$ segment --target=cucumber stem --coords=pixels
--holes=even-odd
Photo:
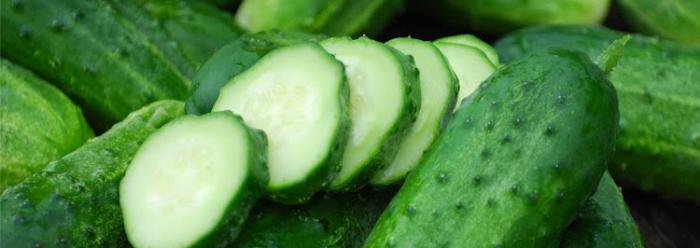
[[[624,37],[614,40],[603,52],[597,59],[596,63],[604,72],[607,75],[613,70],[618,63],[624,52],[624,47],[629,40],[631,39],[631,35],[625,35]]]

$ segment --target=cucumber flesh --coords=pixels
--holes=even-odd
[[[457,35],[445,37],[439,39],[434,42],[438,42],[458,44],[474,47],[478,49],[483,52],[494,65],[499,66],[500,64],[499,58],[497,53],[495,49],[487,43],[475,36],[470,34],[460,34],[462,35]]]
[[[130,165],[120,185],[120,204],[122,208],[127,236],[132,244],[137,247],[187,247],[206,240],[207,236],[223,226],[237,230],[235,222],[228,219],[237,217],[230,214],[230,209],[242,207],[250,209],[252,203],[245,203],[244,198],[255,182],[250,179],[255,167],[261,166],[259,158],[249,154],[256,154],[258,148],[241,119],[228,112],[218,112],[200,116],[185,116],[172,121],[150,136],[140,148]]]
[[[378,163],[375,158],[381,153],[386,140],[394,131],[408,105],[408,99],[409,89],[401,62],[390,48],[381,43],[363,37],[355,40],[347,38],[331,38],[323,41],[321,45],[344,64],[350,90],[350,105],[349,114],[352,121],[349,139],[342,158],[340,171],[331,182],[329,186],[329,190],[349,189],[363,183],[364,177],[370,175]]]
[[[434,42],[434,43],[446,57],[449,63],[451,68],[455,73],[459,81],[459,92],[457,98],[458,103],[454,110],[459,108],[463,99],[475,91],[479,85],[493,73],[496,69],[496,67],[481,50],[470,46],[441,42]]]
[[[348,92],[342,65],[316,43],[305,42],[273,50],[261,59],[252,67],[227,83],[222,89],[212,111],[229,110],[242,116],[251,126],[265,131],[269,139],[269,168],[270,178],[268,189],[275,200],[292,203],[306,200],[315,192],[326,184],[338,165],[339,153],[344,143],[345,130],[349,122],[346,111]]]
[[[415,63],[420,72],[421,104],[417,119],[409,132],[400,143],[398,152],[390,165],[374,173],[370,183],[376,185],[387,185],[395,183],[404,178],[419,162],[423,154],[429,147],[441,131],[443,125],[453,108],[458,90],[458,82],[456,77],[449,67],[446,59],[438,49],[432,43],[409,38],[397,38],[386,43],[388,45],[414,58]]]

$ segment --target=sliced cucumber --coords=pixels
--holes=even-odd
[[[150,136],[142,145],[132,161],[120,185],[120,201],[126,232],[130,242],[136,247],[180,247],[203,246],[224,246],[236,236],[267,179],[266,171],[264,167],[265,153],[265,139],[263,133],[249,130],[241,119],[229,112],[220,112],[199,116],[184,116],[170,122]]]
[[[447,43],[460,44],[470,46],[478,49],[482,51],[489,59],[494,65],[499,66],[500,64],[499,58],[497,52],[492,46],[473,35],[469,34],[460,34],[462,35],[457,35],[445,37],[439,39],[434,42],[443,42]]]
[[[421,103],[417,119],[406,136],[402,140],[399,146],[399,150],[390,165],[374,173],[370,183],[376,185],[389,185],[400,181],[417,165],[424,153],[441,131],[441,127],[446,123],[447,118],[452,112],[459,87],[457,79],[451,70],[446,59],[438,49],[432,43],[410,38],[398,38],[387,42],[388,45],[397,49],[403,53],[412,56],[419,71],[419,79],[421,91]]]
[[[349,140],[344,152],[340,171],[329,185],[329,190],[351,190],[360,187],[367,182],[375,170],[391,163],[397,151],[400,139],[415,119],[417,106],[420,100],[417,72],[409,57],[383,44],[364,37],[354,40],[347,38],[331,38],[321,42],[324,48],[345,64],[345,70],[350,88],[350,108],[349,112],[352,122]]]
[[[272,198],[283,203],[296,203],[305,201],[326,184],[337,170],[349,123],[347,108],[349,93],[342,64],[316,43],[304,42],[274,50],[263,57],[252,67],[234,78],[223,87],[212,110],[229,110],[242,116],[251,126],[265,131],[269,140],[268,148],[270,181],[267,187]]]
[[[443,42],[434,42],[434,43],[446,57],[449,63],[451,68],[455,73],[459,81],[459,91],[457,99],[458,103],[455,110],[461,105],[461,101],[470,94],[486,79],[496,70],[496,67],[481,50],[470,46]]]

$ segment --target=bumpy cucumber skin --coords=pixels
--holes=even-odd
[[[210,112],[219,94],[220,89],[227,83],[237,75],[254,65],[262,56],[275,48],[294,44],[305,41],[317,41],[322,37],[298,32],[287,32],[271,31],[245,35],[222,47],[208,59],[196,73],[193,79],[194,85],[193,94],[186,100],[186,109],[188,114],[192,114],[199,115]]]
[[[280,205],[265,201],[257,203],[249,218],[246,222],[241,233],[234,243],[235,247],[245,248],[250,247],[346,247],[361,247],[375,222],[393,196],[393,191],[386,191],[378,192],[365,190],[360,192],[353,192],[334,195],[317,195],[309,202],[303,205],[291,206]]]
[[[557,245],[559,238],[585,201],[595,190],[614,147],[618,117],[615,91],[599,69],[583,54],[558,50],[525,58],[502,67],[476,91],[450,121],[447,128],[424,158],[420,166],[410,174],[403,186],[383,214],[366,242],[365,247],[435,247],[439,246],[462,247],[549,247]]]
[[[51,161],[59,158],[77,148],[94,135],[83,116],[81,109],[72,103],[65,95],[52,85],[44,81],[25,69],[0,58],[0,192],[38,171]]]
[[[700,123],[700,83],[700,49],[682,45],[674,42],[665,41],[634,35],[625,47],[624,55],[608,77],[616,88],[619,98],[621,116],[620,125],[621,130],[617,143],[616,154],[609,170],[618,183],[670,197],[683,198],[700,202]],[[603,28],[571,27],[537,27],[516,32],[499,41],[496,47],[505,62],[530,54],[553,48],[575,49],[586,53],[592,58],[598,57],[609,43],[625,34]]]
[[[420,83],[418,77],[418,71],[413,61],[412,57],[405,55],[393,48],[363,36],[357,39],[357,42],[363,42],[372,43],[387,48],[391,53],[400,63],[402,71],[403,80],[401,80],[404,85],[404,107],[399,114],[396,121],[383,138],[379,147],[369,159],[362,164],[366,165],[364,169],[358,171],[347,180],[336,184],[332,182],[327,186],[328,191],[355,191],[360,189],[368,183],[374,173],[380,169],[390,165],[398,150],[401,140],[410,129],[411,126],[417,117],[420,106]],[[351,40],[349,37],[331,38],[332,39],[342,39]]]
[[[86,144],[58,160],[53,161],[41,171],[28,178],[21,183],[6,190],[0,197],[0,236],[0,247],[63,247],[120,247],[127,244],[118,198],[119,183],[130,161],[142,142],[159,127],[183,113],[183,102],[167,100],[153,103],[131,114],[127,118],[99,137],[89,140]]]
[[[0,10],[1,25],[0,48],[1,55],[31,70],[57,86],[77,104],[82,106],[88,119],[96,130],[105,130],[112,124],[122,119],[129,113],[148,103],[161,99],[184,99],[190,86],[190,81],[177,65],[170,61],[170,54],[160,50],[158,45],[134,23],[122,16],[105,1],[68,0],[64,1],[42,0],[26,0],[18,1],[2,0]]]
[[[391,18],[403,8],[403,0],[308,0],[294,1],[278,0],[268,1],[244,0],[238,10],[235,17],[238,25],[250,32],[270,30],[293,30],[314,33],[322,33],[334,36],[341,36],[348,35],[355,36],[364,34],[373,35],[379,32],[388,22]]]
[[[618,2],[624,16],[630,24],[634,26],[636,30],[644,33],[682,42],[690,44],[700,45],[700,1],[648,0],[620,0]]]
[[[643,248],[644,244],[636,224],[629,211],[618,186],[615,183],[609,173],[605,172],[594,195],[587,200],[583,208],[576,219],[567,229],[562,239],[561,248],[574,248],[579,247],[584,248],[601,248],[614,247]]]

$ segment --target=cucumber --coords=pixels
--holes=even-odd
[[[124,120],[102,135],[89,141],[84,145],[60,159],[50,163],[41,171],[33,175],[17,185],[6,190],[0,197],[0,247],[52,247],[56,246],[75,247],[121,247],[127,244],[118,197],[118,185],[129,163],[142,142],[155,130],[183,112],[183,102],[167,100],[153,103],[131,114]]]
[[[49,162],[59,158],[77,148],[94,135],[86,122],[79,107],[75,105],[61,92],[56,88],[25,69],[0,58],[0,193],[8,187],[16,184],[32,174],[40,170]]]
[[[264,201],[257,203],[245,224],[239,236],[234,243],[234,247],[248,248],[277,247],[335,247],[360,248],[377,219],[386,206],[393,195],[393,191],[374,191],[364,190],[360,192],[352,192],[333,195],[316,195],[307,203],[303,205],[287,206]]]
[[[343,190],[354,190],[365,185],[376,170],[389,165],[397,153],[401,139],[409,132],[410,126],[417,117],[417,111],[420,104],[420,87],[418,80],[417,71],[411,59],[394,49],[383,44],[365,37],[353,40],[346,37],[341,38],[330,38],[321,42],[322,46],[344,64],[350,90],[350,103],[349,113],[352,124],[350,130],[350,135],[341,160],[341,169],[328,186],[328,190],[334,191]]]
[[[326,185],[337,167],[346,137],[346,130],[350,123],[347,112],[349,92],[342,64],[316,43],[305,42],[276,49],[263,57],[252,67],[234,78],[223,87],[212,111],[229,110],[242,116],[250,126],[265,131],[269,139],[269,171],[270,179],[266,189],[273,199],[287,203],[297,203],[306,201],[317,191]]]
[[[441,42],[459,44],[473,47],[478,49],[484,53],[488,58],[492,64],[496,66],[500,66],[500,62],[496,50],[487,43],[475,36],[470,34],[460,34],[462,35],[457,35],[445,37],[436,40],[435,42]]]
[[[194,86],[192,95],[187,99],[186,108],[188,114],[192,114],[199,115],[210,112],[219,94],[221,88],[234,77],[246,70],[253,65],[264,55],[275,48],[294,44],[305,41],[318,41],[320,37],[303,33],[295,32],[276,32],[263,32],[245,35],[224,46],[211,56],[197,72],[193,78]]]
[[[390,164],[374,173],[371,179],[370,183],[374,185],[389,185],[400,181],[419,163],[423,154],[437,137],[446,123],[454,108],[455,100],[458,90],[458,82],[456,77],[450,69],[446,59],[437,48],[429,42],[408,38],[396,38],[387,42],[388,45],[407,55],[412,56],[419,71],[419,80],[421,92],[421,103],[417,118],[410,130],[400,141],[398,152]]]
[[[665,0],[621,0],[617,2],[622,12],[628,23],[635,27],[635,29],[644,33],[685,43],[691,44],[700,45],[700,1],[694,0],[685,1]]]
[[[241,118],[229,112],[216,112],[200,116],[184,116],[173,120],[148,137],[134,157],[127,170],[119,188],[120,202],[126,232],[131,244],[137,247],[224,247],[235,238],[255,201],[261,194],[268,177],[264,162],[266,158],[266,143],[264,133],[248,129]]]
[[[609,173],[606,172],[603,176],[594,195],[586,201],[584,207],[580,210],[579,215],[576,219],[567,229],[562,239],[561,248],[574,248],[578,247],[595,248],[618,247],[643,248],[644,244],[636,224],[629,211],[618,186],[615,183]]]
[[[613,150],[618,118],[615,91],[599,69],[585,55],[561,50],[557,50],[523,58],[502,67],[473,94],[449,122],[446,129],[426,155],[419,166],[412,172],[380,218],[367,240],[364,247],[550,247],[558,244],[558,240],[585,201],[594,191],[605,169],[607,161]]]
[[[610,75],[610,81],[614,84],[620,100],[621,128],[615,155],[610,171],[615,180],[623,185],[654,192],[670,197],[683,198],[700,202],[700,121],[700,84],[694,82],[700,82],[700,49],[637,35],[633,35],[625,50],[625,54]],[[598,57],[607,43],[625,34],[604,28],[570,27],[542,27],[524,30],[511,34],[497,43],[496,47],[503,60],[507,62],[527,54],[554,48],[565,48],[578,50],[586,53],[593,58]]]
[[[355,36],[364,34],[373,35],[381,31],[392,17],[403,8],[403,0],[299,0],[295,1],[275,0],[262,1],[256,0],[243,0],[235,15],[236,23],[246,31],[253,32],[271,30],[300,31],[314,33],[322,33],[334,36],[350,35]]]
[[[184,56],[176,49],[162,50],[163,45],[152,40],[154,30],[145,31],[132,20],[121,15],[106,1],[67,0],[63,1],[45,0],[33,0],[11,1],[0,1],[0,32],[0,53],[3,57],[27,68],[54,84],[84,110],[87,118],[97,131],[105,130],[131,112],[150,102],[160,99],[184,99],[190,87],[190,82],[184,69],[189,67],[184,59],[175,64],[175,58]]]
[[[455,111],[460,108],[462,101],[476,90],[480,84],[492,74],[497,68],[491,61],[486,54],[479,49],[474,47],[458,44],[443,42],[433,42],[440,50],[447,59],[451,68],[457,76],[459,83],[459,89],[457,99],[458,104],[455,107]]]

